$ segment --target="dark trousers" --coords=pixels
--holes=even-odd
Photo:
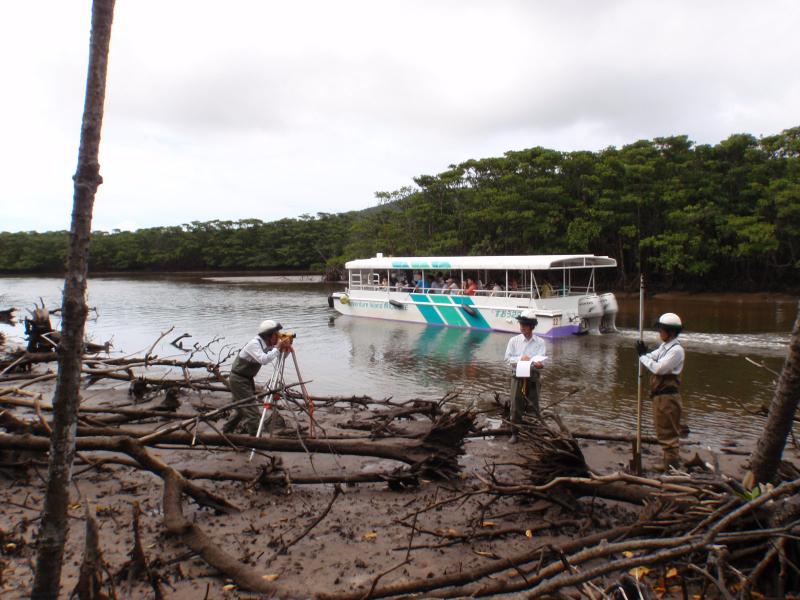
[[[510,419],[512,423],[520,423],[525,412],[539,415],[539,398],[541,386],[540,375],[538,370],[532,368],[530,378],[523,378],[511,377],[511,390]]]
[[[242,421],[248,432],[253,436],[256,432],[261,415],[258,400],[254,396],[256,392],[254,379],[231,373],[229,380],[231,390],[234,401],[243,400],[252,396],[252,403],[237,407],[236,412],[238,417],[237,421]]]

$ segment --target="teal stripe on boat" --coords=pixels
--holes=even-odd
[[[484,329],[491,329],[491,327],[481,314],[479,309],[475,307],[472,298],[467,296],[451,296],[453,301],[458,304],[472,306],[476,314],[475,316],[469,314],[466,310],[460,309],[463,317],[468,322],[470,327]]]
[[[446,305],[436,307],[448,325],[452,326],[463,327],[467,326],[468,324],[465,320],[461,318],[462,309],[454,306],[450,300],[450,296],[444,295],[431,294],[429,297],[430,300],[438,305]]]
[[[423,294],[413,294],[408,294],[414,302],[414,306],[420,311],[428,324],[442,325],[446,324],[444,322],[434,307],[429,304],[429,298]]]

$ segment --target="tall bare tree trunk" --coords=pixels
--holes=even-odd
[[[115,0],[94,0],[92,10],[92,24],[86,92],[77,170],[74,178],[74,191],[70,243],[62,307],[61,339],[58,348],[58,376],[53,404],[54,412],[47,486],[38,539],[37,560],[32,592],[33,599],[54,599],[58,596],[64,547],[68,529],[69,488],[75,448],[75,438],[85,320],[88,310],[86,299],[88,259],[93,203],[98,186],[102,183],[98,163],[111,27]]]
[[[776,475],[786,441],[794,422],[794,416],[800,400],[800,303],[798,303],[798,314],[794,324],[787,356],[770,406],[766,424],[750,459],[750,473],[747,477],[751,484],[759,482],[764,483],[770,482]]]

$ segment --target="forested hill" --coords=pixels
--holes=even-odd
[[[310,216],[267,222],[257,220],[194,222],[182,226],[150,228],[131,232],[96,232],[92,238],[90,271],[250,270],[319,269],[334,267],[351,258],[372,256],[377,252],[396,255],[527,254],[589,253],[609,255],[619,260],[618,285],[637,281],[640,262],[649,280],[658,287],[695,290],[800,290],[800,126],[771,137],[736,134],[716,145],[696,145],[685,136],[657,138],[597,152],[560,152],[539,147],[506,153],[503,157],[469,160],[434,176],[423,175],[414,179],[415,186],[377,194],[380,205],[364,211]],[[0,233],[0,272],[59,272],[63,269],[67,232]]]

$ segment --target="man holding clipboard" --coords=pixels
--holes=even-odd
[[[517,317],[521,333],[509,340],[504,360],[515,369],[511,379],[511,389],[510,418],[512,425],[521,422],[523,413],[529,411],[539,415],[540,371],[546,358],[546,348],[543,340],[532,333],[538,322],[534,310],[525,310]],[[517,443],[517,431],[514,427],[510,443]]]

